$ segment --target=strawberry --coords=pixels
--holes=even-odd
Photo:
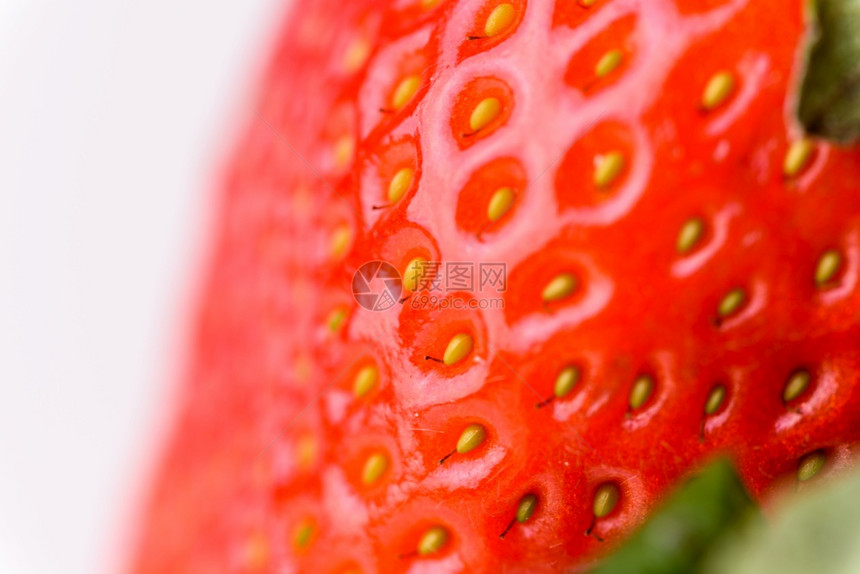
[[[425,0],[333,2],[296,3],[266,71],[256,112],[224,176],[223,206],[199,312],[180,413],[146,517],[136,572],[553,572],[592,565],[626,537],[672,486],[718,452],[730,455],[752,495],[763,500],[783,483],[803,488],[851,464],[860,436],[860,325],[860,212],[855,207],[860,154],[806,137],[793,118],[804,33],[803,2],[732,0]]]

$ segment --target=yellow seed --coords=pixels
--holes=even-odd
[[[735,313],[746,303],[747,295],[745,290],[741,288],[734,288],[725,295],[719,304],[718,309],[718,314],[722,319]]]
[[[422,536],[419,542],[417,550],[419,555],[426,555],[438,552],[444,547],[448,540],[449,536],[449,532],[445,527],[439,526],[433,526],[426,531]]]
[[[562,398],[571,392],[580,378],[580,369],[575,366],[566,366],[558,375],[554,387],[554,396],[558,398]]]
[[[617,486],[613,483],[608,482],[600,485],[595,494],[593,504],[593,510],[595,517],[600,518],[604,517],[611,513],[615,508],[620,497],[620,492]]]
[[[422,9],[427,10],[434,8],[435,6],[439,4],[440,0],[421,0],[420,5]]]
[[[712,415],[718,411],[724,401],[726,394],[726,388],[722,385],[716,385],[711,391],[707,399],[705,406],[705,415]]]
[[[623,155],[617,151],[612,151],[596,158],[593,178],[593,182],[596,187],[600,189],[606,189],[612,185],[622,172],[625,166],[625,160]]]
[[[408,167],[404,167],[397,172],[391,180],[389,186],[387,195],[389,202],[394,203],[398,202],[404,196],[411,186],[414,174],[414,170]]]
[[[353,157],[355,149],[355,142],[353,137],[349,135],[344,135],[336,140],[334,147],[334,160],[336,168],[341,169],[346,167],[351,161]]]
[[[308,433],[301,436],[298,440],[296,445],[298,465],[301,470],[306,471],[312,468],[316,458],[317,450],[317,443],[316,439],[313,435]]]
[[[348,309],[345,307],[337,307],[331,310],[326,320],[329,330],[334,333],[338,331],[346,320],[348,313]]]
[[[808,454],[801,458],[798,465],[797,474],[797,480],[800,482],[804,482],[811,479],[821,471],[826,461],[826,456],[824,452],[820,450]]]
[[[516,521],[520,523],[526,522],[533,514],[538,504],[538,498],[534,493],[530,493],[523,496],[520,501],[516,513]]]
[[[403,287],[408,291],[415,291],[422,285],[425,269],[426,259],[422,257],[416,257],[409,262],[406,267],[403,274]]]
[[[303,384],[309,380],[312,372],[312,365],[310,360],[306,354],[302,353],[296,357],[294,368],[296,379]]]
[[[679,233],[676,243],[676,248],[679,253],[684,254],[692,250],[700,241],[704,233],[704,222],[699,218],[694,217],[686,221]]]
[[[563,299],[571,295],[577,287],[578,283],[576,276],[567,272],[563,272],[554,277],[544,288],[541,295],[544,302],[551,302]]]
[[[510,26],[514,19],[515,15],[515,10],[513,5],[509,3],[503,3],[495,7],[488,17],[485,24],[484,31],[485,36],[492,37],[497,35],[505,31]]]
[[[244,552],[244,562],[249,571],[260,571],[268,564],[270,552],[269,545],[265,537],[260,532],[255,532],[249,536],[246,542]]]
[[[404,106],[410,101],[421,86],[422,78],[418,75],[410,75],[401,80],[395,89],[391,101],[391,105],[393,109],[398,110]]]
[[[645,404],[652,394],[654,387],[654,379],[649,375],[643,374],[638,376],[634,383],[630,393],[629,402],[630,409],[635,411],[639,409]]]
[[[487,217],[490,222],[494,222],[498,220],[507,213],[512,206],[516,197],[513,189],[506,187],[502,187],[495,191],[490,200],[487,210]]]
[[[346,254],[352,238],[352,234],[350,228],[346,223],[337,227],[332,234],[330,242],[330,250],[332,257],[339,258]]]
[[[371,47],[368,41],[363,38],[357,38],[348,47],[344,57],[343,64],[347,72],[352,73],[358,71],[365,63],[370,53]]]
[[[818,287],[823,287],[830,283],[838,273],[842,265],[842,256],[839,251],[832,249],[822,254],[816,267],[815,276],[815,282]]]
[[[354,395],[358,398],[364,397],[372,391],[377,385],[379,378],[379,372],[377,367],[373,365],[367,365],[358,372],[354,380],[353,389]]]
[[[489,97],[482,100],[476,105],[471,114],[469,122],[470,128],[473,132],[479,131],[487,126],[497,118],[501,112],[501,101],[494,97]]]
[[[792,143],[787,152],[784,159],[783,172],[786,177],[794,177],[800,175],[808,165],[814,150],[814,145],[811,140],[804,138]]]
[[[314,526],[310,519],[305,519],[300,523],[296,529],[294,537],[294,543],[297,548],[300,549],[307,547],[314,533]]]
[[[447,366],[452,366],[460,362],[468,356],[473,349],[474,343],[473,337],[466,333],[459,333],[450,339],[443,356],[443,363]]]
[[[459,454],[464,454],[469,452],[480,446],[484,441],[486,437],[486,429],[483,425],[477,424],[471,424],[464,429],[457,443],[456,450]]]
[[[735,78],[730,72],[722,71],[711,77],[703,92],[701,104],[705,110],[712,110],[725,102],[735,89]]]
[[[799,397],[808,387],[811,381],[811,375],[805,368],[794,372],[789,378],[785,385],[783,392],[783,402],[789,402]]]
[[[368,457],[363,468],[362,475],[362,482],[366,485],[372,485],[378,481],[388,468],[389,464],[389,458],[383,453],[375,453]]]
[[[598,78],[602,78],[608,75],[617,69],[623,60],[623,54],[620,50],[616,49],[608,52],[601,57],[595,67],[595,74]]]
[[[583,6],[584,7],[589,7],[593,5],[598,1],[596,0],[577,0],[579,5]]]

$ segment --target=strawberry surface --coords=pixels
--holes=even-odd
[[[734,0],[422,0],[385,2],[297,2],[280,35],[253,118],[225,174],[217,236],[201,302],[180,413],[149,507],[135,572],[552,572],[587,568],[622,541],[672,486],[717,453],[729,453],[753,495],[764,500],[783,482],[803,489],[851,464],[860,432],[858,267],[860,263],[859,153],[805,138],[793,118],[805,27],[802,2]],[[387,261],[404,279],[391,308],[373,311],[353,295],[356,273],[369,261]],[[504,267],[504,283],[440,289],[409,278],[427,277],[431,262]]]

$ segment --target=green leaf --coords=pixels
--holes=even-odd
[[[709,574],[759,574],[765,572],[776,572],[780,574],[847,574],[860,572],[860,479],[860,475],[855,471],[851,476],[826,484],[807,496],[799,496],[781,509],[768,528],[752,528],[737,534],[732,540],[713,552],[705,570]]]
[[[852,143],[860,140],[860,0],[813,0],[810,7],[812,22],[811,39],[798,107],[798,117],[808,133],[844,143]]]
[[[695,570],[705,552],[725,533],[736,530],[737,526],[756,514],[756,507],[743,486],[732,465],[724,460],[718,460],[710,465],[700,474],[692,478],[671,496],[668,500],[619,550],[600,565],[594,572],[601,574],[630,574],[643,573],[654,574],[687,573]]]

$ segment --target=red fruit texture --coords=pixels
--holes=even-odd
[[[211,262],[201,297],[180,411],[144,519],[135,573],[559,572],[586,569],[619,544],[675,484],[719,452],[732,456],[752,494],[764,500],[783,482],[806,488],[850,465],[860,434],[860,293],[856,287],[860,270],[859,152],[805,138],[794,116],[806,28],[802,0],[745,0],[322,0],[295,3],[266,69],[259,98],[225,175]],[[374,311],[352,293],[356,271],[372,261],[385,261],[397,270],[367,287],[394,296]]]

